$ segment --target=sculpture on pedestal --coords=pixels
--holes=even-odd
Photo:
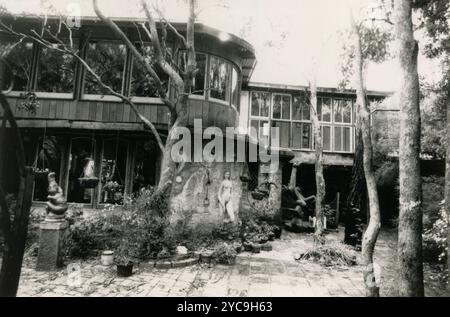
[[[48,198],[47,207],[47,212],[46,221],[56,221],[63,220],[66,212],[68,208],[67,201],[63,194],[62,188],[57,184],[55,175],[54,171],[48,174],[48,183],[49,181],[48,193],[47,200]]]

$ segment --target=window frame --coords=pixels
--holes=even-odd
[[[208,101],[211,101],[219,103],[224,105],[231,106],[232,104],[232,88],[231,90],[232,82],[232,69],[234,64],[230,61],[222,57],[212,54],[207,54],[208,55],[207,72],[207,84],[206,88],[208,91]],[[211,96],[211,94],[212,90],[210,85],[211,77],[211,66],[212,58],[217,58],[215,59],[222,60],[226,64],[229,70],[229,77],[227,81],[227,85],[229,86],[228,95],[229,101],[224,100],[215,98]]]
[[[86,42],[86,44],[82,53],[82,57],[87,63],[87,56],[90,43],[110,43],[122,45],[125,47],[126,51],[124,62],[124,66],[122,72],[122,81],[120,94],[125,94],[126,76],[130,71],[129,66],[127,61],[129,57],[130,52],[127,46],[120,41],[116,40],[91,39],[91,40]],[[86,77],[88,73],[87,69],[84,66],[82,75],[80,89],[81,87],[80,96],[80,100],[85,101],[92,101],[119,102],[123,102],[122,99],[116,96],[107,94],[86,94],[85,91]]]
[[[272,93],[271,108],[270,116],[271,120],[276,121],[280,121],[291,122],[292,120],[292,95],[287,93]],[[281,107],[280,118],[274,118],[273,116],[274,102],[275,96],[279,96],[289,96],[289,104],[290,114],[289,119],[283,119],[283,104],[281,104]]]

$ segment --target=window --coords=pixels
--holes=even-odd
[[[133,64],[132,69],[130,89],[129,95],[135,97],[159,97],[159,95],[153,78],[147,72],[139,62],[133,59]],[[142,45],[140,43],[136,45],[138,50],[139,50],[145,59],[147,63],[152,64],[151,62],[154,58],[153,48],[150,44]],[[167,91],[169,83],[169,76],[156,64],[151,65],[160,79],[166,91]]]
[[[279,146],[283,148],[289,148],[290,144],[290,130],[291,124],[290,122],[278,121],[272,121],[272,126],[274,127],[278,127],[279,129]]]
[[[331,151],[331,127],[329,126],[321,126],[322,137],[323,149],[325,151]]]
[[[60,170],[61,164],[62,141],[59,137],[53,136],[45,136],[45,138],[40,138],[38,141],[38,145],[36,154],[35,167],[41,171],[47,170],[56,173],[56,179],[59,183]],[[33,200],[38,201],[47,201],[48,191],[48,173],[36,173],[35,179]]]
[[[40,54],[37,75],[37,85],[36,90],[40,92],[61,93],[72,93],[74,89],[75,65],[76,63],[74,57],[69,54],[65,54],[56,50],[53,48],[42,47]],[[54,48],[57,48],[56,43]]]
[[[77,138],[73,138],[71,142],[71,148],[69,160],[69,177],[67,195],[67,201],[75,203],[84,203],[91,204],[94,191],[94,188],[85,188],[80,185],[79,178],[86,178],[95,177],[95,165],[94,160],[95,144],[95,140],[91,138],[81,137]]]
[[[239,74],[235,67],[233,67],[232,72],[232,104],[235,105],[238,110],[239,110],[239,97],[240,99],[239,93],[239,89],[240,83]]]
[[[10,85],[12,81],[13,83],[12,91],[27,91],[29,88],[32,60],[33,43],[29,42],[22,42],[20,43],[12,41],[9,43],[4,45],[11,50],[7,56],[4,60],[5,62],[3,67],[5,67],[4,72],[4,78],[3,85],[2,89],[7,89]]]
[[[224,60],[213,56],[211,56],[210,61],[210,76],[209,83],[210,93],[210,97],[216,99],[228,102],[230,101],[231,87],[230,79],[231,75],[231,65]]]
[[[127,160],[127,153],[128,141],[121,139],[114,138],[112,139],[107,139],[103,141],[103,150],[101,168],[101,184],[100,203],[118,204],[122,204],[125,186],[125,180]]]
[[[318,98],[317,105],[317,110],[319,121],[326,122],[331,122],[331,99],[329,98]]]
[[[293,101],[293,106],[292,104],[293,110],[293,120],[305,121],[309,121],[310,119],[310,107],[309,103],[304,96],[294,96]]]
[[[351,100],[338,99],[334,99],[333,102],[334,122],[337,123],[351,123],[352,104]]]
[[[197,72],[193,80],[191,91],[193,95],[205,96],[205,80],[206,76],[207,56],[206,54],[196,53],[196,64]],[[186,63],[187,56],[186,51],[182,51],[179,56],[179,63],[181,71],[185,71]]]
[[[270,144],[269,143],[269,138],[270,130],[269,121],[267,120],[251,120],[251,124],[250,135],[258,140],[262,143],[266,145]]]
[[[290,101],[291,103],[291,96],[289,95],[274,94],[273,97],[273,110],[272,115],[273,119],[277,119],[290,120],[291,116]]]
[[[311,132],[312,128],[310,123],[301,123],[293,122],[292,133],[292,147],[295,149],[311,149],[311,142],[312,136]]]
[[[136,144],[133,183],[133,192],[138,193],[141,189],[146,187],[151,186],[157,185],[157,163],[158,157],[154,153],[158,153],[159,149],[157,143],[152,140],[147,141],[138,141]]]
[[[122,92],[123,76],[127,52],[125,44],[106,42],[97,42],[95,43],[89,43],[86,57],[88,65],[92,68],[95,73],[99,75],[104,84],[109,85],[115,92]],[[84,93],[92,95],[106,95],[110,94],[108,90],[103,88],[95,79],[87,69],[84,84]]]
[[[350,152],[351,150],[351,127],[349,126],[338,126],[334,127],[334,151],[345,152]]]
[[[252,100],[251,115],[253,116],[264,117],[268,117],[269,115],[270,101],[270,94],[268,93],[252,92]]]

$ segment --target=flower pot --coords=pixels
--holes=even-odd
[[[118,276],[123,277],[128,277],[132,275],[133,268],[133,264],[129,264],[127,265],[117,265],[117,272]]]
[[[113,264],[114,258],[114,251],[106,250],[108,251],[103,251],[101,255],[101,262],[103,266],[110,266]]]
[[[81,178],[77,179],[79,180],[80,187],[85,188],[94,188],[98,185],[99,181],[99,178],[95,177],[90,177],[88,178]]]

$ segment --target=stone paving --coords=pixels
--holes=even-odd
[[[236,264],[232,266],[199,264],[191,267],[167,269],[163,270],[144,266],[135,268],[133,276],[126,278],[117,277],[115,267],[104,267],[97,260],[69,263],[69,267],[79,265],[79,274],[68,273],[67,267],[55,272],[38,272],[34,270],[35,258],[28,258],[25,262],[21,277],[18,296],[168,296],[244,296],[259,297],[282,296],[364,296],[364,286],[362,280],[362,267],[358,265],[350,268],[325,268],[318,264],[307,261],[296,262],[293,255],[303,251],[312,244],[312,237],[304,235],[284,234],[283,239],[273,242],[273,251],[256,254],[243,253],[238,256]],[[390,282],[394,275],[392,268],[395,249],[395,241],[382,235],[379,240],[377,250],[378,259],[388,264],[382,268],[382,295],[396,295],[390,288],[394,285]],[[328,235],[328,239],[340,239],[342,232]]]

